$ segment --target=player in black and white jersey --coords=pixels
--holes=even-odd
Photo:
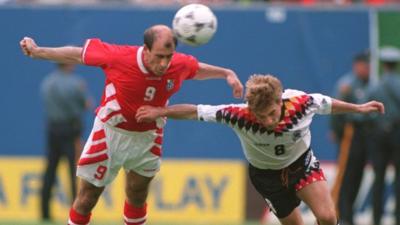
[[[335,208],[329,192],[327,183],[322,170],[310,147],[311,136],[309,127],[315,114],[345,113],[350,112],[357,113],[384,112],[384,107],[382,103],[375,101],[371,101],[364,104],[353,104],[345,102],[320,94],[307,94],[300,91],[287,89],[283,91],[281,83],[276,77],[269,75],[252,75],[246,84],[246,104],[215,105],[198,105],[182,104],[165,107],[156,107],[145,106],[139,109],[136,115],[137,120],[142,122],[151,121],[164,116],[176,119],[197,119],[202,121],[223,123],[232,128],[240,139],[246,157],[249,162],[249,172],[250,178],[255,188],[264,198],[272,211],[284,225],[304,225],[299,208],[300,201],[304,201],[311,209],[320,225],[334,225],[338,224]]]

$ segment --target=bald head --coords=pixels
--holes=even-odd
[[[163,46],[168,49],[172,48],[175,49],[177,44],[177,40],[172,31],[168,26],[164,25],[155,25],[145,30],[144,35],[144,43],[150,51],[152,49],[154,42],[156,42],[161,41]]]

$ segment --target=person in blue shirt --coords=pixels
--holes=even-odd
[[[87,94],[84,80],[73,73],[75,65],[59,63],[56,70],[46,76],[41,85],[41,94],[44,102],[46,117],[46,125],[47,147],[46,161],[47,163],[43,177],[43,185],[41,191],[41,218],[44,220],[51,220],[49,205],[51,197],[51,191],[56,179],[56,172],[60,159],[65,156],[68,161],[70,181],[71,185],[72,199],[76,197],[76,191],[75,164],[77,156],[81,149],[77,149],[82,130],[82,123],[81,119],[84,112],[91,105]]]
[[[336,137],[335,139],[339,147],[338,168],[337,176],[333,190],[333,196],[337,203],[338,210],[343,224],[348,225],[354,224],[353,218],[354,216],[354,204],[359,191],[365,166],[368,158],[369,139],[371,132],[371,125],[369,115],[364,115],[351,113],[351,114],[333,116],[331,120],[331,127]],[[355,55],[353,59],[351,71],[340,78],[337,84],[337,98],[343,101],[358,104],[366,101],[368,97],[370,68],[368,52],[362,52]]]
[[[400,50],[394,47],[388,46],[382,48],[379,55],[382,67],[382,75],[378,84],[371,89],[370,99],[375,99],[384,103],[386,107],[386,113],[383,115],[377,115],[374,121],[375,133],[372,137],[374,139],[373,143],[376,144],[371,154],[372,163],[375,176],[373,184],[373,215],[374,225],[380,225],[384,209],[385,178],[386,170],[389,164],[393,164],[395,168],[394,190],[396,206],[394,214],[395,215],[396,225],[400,225],[400,74],[398,73],[400,58]]]

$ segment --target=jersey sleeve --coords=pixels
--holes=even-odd
[[[224,109],[230,106],[231,105],[197,105],[197,108],[198,120],[209,122],[218,122],[217,119],[217,115],[218,113],[223,111],[223,109]]]
[[[199,63],[197,59],[193,56],[189,55],[184,55],[186,64],[186,68],[187,68],[189,72],[185,78],[186,80],[191,79],[195,76],[199,68]]]
[[[190,70],[190,72],[188,76],[187,75],[186,79],[193,79],[193,78],[196,74],[199,69],[199,61],[193,56],[188,56],[188,66]]]
[[[83,61],[85,65],[94,66],[100,66],[102,67],[107,65],[108,64],[112,63],[115,50],[115,46],[112,45],[101,41],[100,39],[88,39],[85,44],[84,47],[82,54],[82,61]]]
[[[309,94],[313,99],[313,108],[315,109],[315,113],[320,114],[330,114],[332,110],[332,98],[328,96],[317,93],[312,93],[314,94]]]
[[[209,122],[216,122],[216,115],[218,111],[219,110],[223,108],[222,106],[202,105],[197,105],[197,110],[198,120]]]
[[[198,120],[209,122],[213,122],[224,123],[230,126],[233,124],[229,123],[226,116],[236,114],[234,115],[241,114],[240,111],[247,107],[247,105],[245,104],[224,104],[222,105],[197,105],[197,108]]]

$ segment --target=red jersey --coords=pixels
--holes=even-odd
[[[105,86],[100,106],[96,110],[97,117],[107,124],[127,130],[132,131],[144,131],[158,128],[156,122],[148,123],[138,123],[134,117],[138,108],[144,105],[159,106],[165,106],[171,96],[179,90],[183,81],[194,77],[199,67],[198,61],[195,57],[175,52],[168,68],[164,75],[160,76],[154,75],[146,69],[143,63],[143,47],[139,46],[116,45],[105,43],[98,39],[87,39],[82,55],[82,61],[87,65],[101,67],[106,77]]]

